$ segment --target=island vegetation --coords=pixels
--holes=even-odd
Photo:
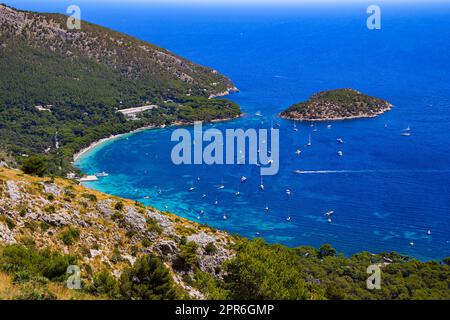
[[[337,120],[360,118],[368,118],[377,116],[391,109],[392,105],[384,100],[367,95],[353,89],[338,89],[336,90],[324,91],[313,95],[306,101],[293,105],[279,115],[287,119],[303,121],[314,121]]]

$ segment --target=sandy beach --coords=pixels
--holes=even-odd
[[[82,156],[88,152],[109,141],[116,139],[142,131],[146,130],[162,128],[178,126],[188,126],[193,125],[193,123],[175,122],[169,125],[154,126],[156,125],[145,126],[132,131],[103,138],[92,143],[87,147],[82,149],[73,155],[73,163],[79,160]],[[228,121],[236,119],[241,117],[244,115],[243,113],[233,118],[215,119],[209,122],[214,123]]]

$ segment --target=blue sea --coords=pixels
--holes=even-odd
[[[380,252],[395,251],[423,260],[440,259],[450,254],[450,5],[382,5],[382,30],[367,30],[367,4],[283,7],[241,7],[156,5],[133,4],[109,6],[87,2],[81,6],[83,19],[121,31],[164,47],[195,62],[215,68],[232,79],[241,92],[228,97],[241,106],[246,115],[239,120],[211,125],[220,130],[227,128],[270,128],[273,122],[280,123],[280,170],[277,175],[264,177],[265,191],[259,190],[259,168],[251,165],[177,166],[171,162],[171,149],[176,143],[169,139],[174,128],[143,131],[110,141],[87,153],[76,165],[86,173],[108,172],[109,176],[85,185],[111,194],[137,200],[192,220],[249,237],[262,237],[272,243],[281,243],[293,247],[303,245],[319,246],[327,242],[347,255],[362,251]],[[293,122],[279,119],[277,114],[293,103],[301,101],[318,91],[349,87],[388,100],[395,107],[378,118],[318,123],[312,128],[309,123],[297,123],[298,132],[293,130]],[[35,10],[65,12],[66,3],[10,1],[12,5]],[[335,211],[331,224],[323,214],[331,210]],[[409,125],[412,134],[408,137],[400,135]],[[245,184],[240,184],[241,175],[249,178]],[[310,147],[305,146],[310,135],[313,141]],[[338,144],[336,138],[342,138],[346,143]],[[303,174],[294,174],[294,170],[307,171]],[[294,154],[297,149],[303,150],[300,156]],[[336,156],[339,150],[343,151],[343,157]],[[193,185],[196,191],[187,191]],[[239,188],[241,196],[234,195]]]

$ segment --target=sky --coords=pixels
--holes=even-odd
[[[246,5],[255,5],[272,4],[276,5],[285,4],[306,4],[331,3],[335,4],[342,3],[369,3],[373,4],[388,3],[428,3],[432,2],[439,3],[450,3],[450,0],[125,0],[127,1],[119,0],[73,0],[65,2],[71,2],[74,4],[86,2],[95,3],[121,3],[119,4],[131,3],[152,4],[157,3],[159,4],[166,3],[198,4],[210,5],[215,4],[231,4],[235,5],[239,4]],[[64,2],[64,0],[41,0],[45,2]],[[14,2],[21,2],[36,1],[34,0],[23,0],[19,1],[11,1]]]

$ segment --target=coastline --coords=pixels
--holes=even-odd
[[[393,108],[393,104],[389,104],[386,108],[377,113],[373,114],[364,114],[353,116],[344,117],[322,118],[307,119],[290,117],[282,114],[280,112],[279,117],[283,119],[296,121],[307,122],[314,122],[333,121],[348,120],[357,119],[370,118],[374,118],[379,116],[389,111]]]
[[[76,152],[73,156],[72,165],[79,160],[87,153],[92,150],[109,141],[117,139],[121,137],[148,130],[179,126],[190,126],[195,123],[175,122],[168,125],[159,125],[161,126],[154,125],[150,125],[146,126],[127,132],[106,137],[93,142],[88,146]],[[244,112],[235,117],[219,119],[213,119],[207,123],[213,123],[229,121],[237,119],[243,116]]]

